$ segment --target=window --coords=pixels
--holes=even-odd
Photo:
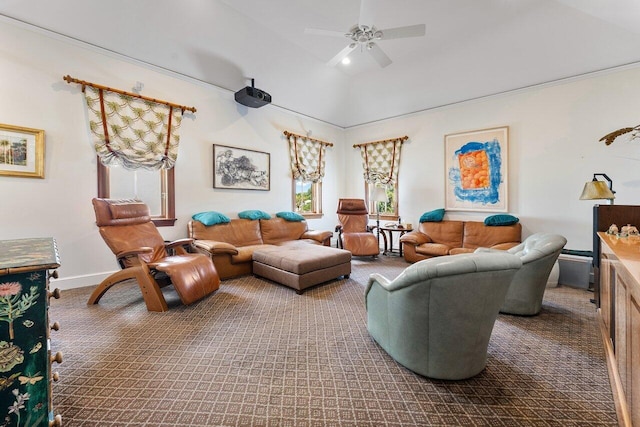
[[[408,139],[407,135],[403,137],[359,144],[354,145],[354,148],[360,148],[363,163],[365,183],[365,191],[367,203],[370,215],[377,215],[379,211],[381,218],[397,220],[399,216],[398,209],[398,175],[400,163],[400,155],[403,142]],[[386,187],[387,202],[378,202],[376,206],[370,199],[371,192],[373,184]]]
[[[175,181],[174,168],[168,169],[152,170],[140,169],[133,171],[120,167],[105,167],[98,158],[98,198],[136,198],[141,200],[149,206],[151,216],[155,226],[173,226],[176,220],[175,215]]]
[[[307,181],[298,180],[294,179],[293,182],[293,211],[298,213],[308,218],[315,218],[322,216],[321,198],[322,200],[321,191],[322,185],[321,181],[314,183]]]
[[[372,184],[365,182],[365,192],[370,216],[375,217],[378,212],[380,213],[380,218],[388,220],[390,219],[397,220],[399,215],[398,212],[398,187],[397,182],[392,185],[390,184],[386,186],[387,202],[378,202],[376,207],[373,201],[369,200],[372,188]]]
[[[118,90],[82,82],[85,95],[88,113],[87,118],[98,160],[97,172],[98,178],[98,198],[137,198],[149,205],[153,222],[158,226],[172,226],[175,222],[175,191],[173,167],[177,158],[179,139],[178,131],[181,124],[184,111],[196,111],[191,107],[185,107]],[[127,166],[123,170],[120,166]]]

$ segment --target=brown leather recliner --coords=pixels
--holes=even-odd
[[[109,247],[116,256],[122,270],[112,274],[100,283],[89,298],[88,304],[96,304],[108,289],[114,285],[128,279],[135,279],[139,285],[148,311],[167,311],[168,307],[160,287],[172,283],[183,304],[188,305],[219,289],[220,280],[211,259],[204,255],[187,253],[185,247],[192,243],[193,239],[182,239],[166,244],[150,218],[148,206],[139,200],[126,199],[122,200],[93,198],[92,202],[95,210],[96,220],[101,235]],[[175,254],[170,256],[167,250],[172,250]]]
[[[356,256],[376,256],[380,253],[378,238],[372,231],[376,228],[368,226],[368,213],[364,199],[339,199],[337,212],[340,225],[335,226],[338,233],[338,246],[349,251]]]

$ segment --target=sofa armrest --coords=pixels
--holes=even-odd
[[[501,252],[502,250],[494,248],[480,247],[475,249],[474,253],[492,253]]]
[[[377,283],[385,290],[388,288],[390,281],[385,277],[378,273],[372,273],[369,278],[364,295],[365,295],[365,306],[367,301],[367,296],[371,289],[374,284]]]
[[[403,243],[412,244],[417,246],[426,243],[432,243],[432,239],[427,235],[419,231],[413,231],[400,236],[400,242]]]
[[[413,281],[406,278],[390,280],[384,276],[378,273],[372,273],[369,277],[365,292],[365,303],[369,293],[375,284],[376,284],[386,292],[392,292],[413,285]]]
[[[225,242],[206,240],[195,240],[193,244],[196,248],[203,249],[207,251],[212,255],[225,254],[237,255],[239,252],[237,248],[233,245],[229,243]]]
[[[333,232],[329,231],[312,230],[308,230],[302,234],[301,239],[311,239],[316,241],[322,244],[326,244],[327,240],[331,241],[330,240],[333,235]]]
[[[495,249],[497,249],[505,251],[515,247],[519,245],[521,243],[519,242],[505,242],[493,246],[490,248]]]
[[[507,243],[502,243],[489,247],[481,247],[477,248],[474,252],[482,252],[486,253],[491,252],[503,252],[515,247],[519,245],[521,243],[519,242],[505,242]],[[508,251],[512,253],[514,252],[512,251]]]

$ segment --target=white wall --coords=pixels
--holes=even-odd
[[[176,168],[176,213],[178,220],[174,226],[159,229],[166,239],[186,237],[186,225],[192,214],[207,210],[217,210],[232,216],[244,209],[261,209],[271,213],[292,209],[291,176],[288,159],[288,144],[282,132],[286,130],[302,134],[311,130],[313,137],[335,143],[327,151],[326,178],[323,182],[323,198],[328,215],[321,219],[309,220],[309,228],[333,230],[336,219],[334,211],[339,186],[343,178],[341,160],[343,129],[270,106],[252,109],[236,104],[231,92],[137,64],[64,39],[56,38],[31,29],[0,21],[0,123],[45,130],[45,180],[0,176],[0,240],[34,237],[54,237],[57,241],[62,263],[56,285],[61,288],[96,284],[109,272],[117,270],[115,259],[98,234],[91,201],[96,194],[96,160],[85,119],[84,99],[79,86],[62,81],[64,75],[130,91],[137,81],[144,82],[143,95],[196,107],[196,114],[184,118],[180,129],[181,141]],[[212,144],[230,145],[271,153],[271,191],[212,189]]]
[[[592,178],[593,173],[605,173],[612,178],[616,192],[616,204],[640,204],[640,177],[638,170],[640,155],[640,140],[631,142],[620,140],[608,147],[598,139],[617,128],[637,125],[640,121],[640,67],[630,67],[468,102],[349,129],[345,139],[350,144],[407,135],[411,138],[403,145],[399,183],[399,212],[405,222],[417,223],[422,212],[444,207],[444,134],[509,125],[509,211],[520,218],[525,236],[540,231],[556,232],[568,237],[567,248],[591,250],[592,202],[579,200],[584,183]],[[346,180],[348,192],[354,196],[364,196],[360,168],[353,167]],[[488,213],[448,212],[445,218],[483,220]],[[360,160],[358,149],[347,150],[347,163],[357,164]]]
[[[186,224],[192,214],[204,210],[218,210],[233,216],[243,209],[260,209],[270,212],[291,209],[291,187],[287,144],[281,132],[285,129],[302,134],[311,129],[313,137],[335,143],[327,152],[326,178],[323,183],[324,218],[309,221],[310,228],[332,230],[336,224],[335,208],[338,197],[365,196],[360,154],[351,144],[405,135],[411,137],[403,146],[399,184],[400,214],[406,222],[416,223],[422,212],[444,206],[444,134],[505,125],[510,127],[509,168],[509,211],[521,218],[525,235],[542,230],[558,232],[568,237],[570,249],[590,249],[591,212],[592,202],[578,200],[583,184],[596,172],[606,172],[614,181],[618,204],[640,204],[638,168],[640,141],[629,143],[618,141],[608,148],[597,139],[616,128],[637,124],[640,119],[640,68],[628,68],[460,104],[345,130],[270,106],[250,110],[235,103],[230,92],[100,52],[95,49],[0,20],[0,123],[44,129],[46,144],[45,180],[0,176],[0,239],[55,236],[63,260],[57,285],[61,288],[94,284],[117,267],[114,258],[98,234],[90,201],[96,195],[96,161],[85,122],[83,99],[79,86],[66,84],[61,77],[66,75],[130,91],[136,81],[144,82],[144,95],[197,107],[196,115],[183,119],[180,150],[176,170],[177,225],[160,229],[167,240],[186,236]],[[212,146],[215,142],[271,153],[271,192],[212,189]],[[487,214],[451,213],[448,218],[481,219]]]

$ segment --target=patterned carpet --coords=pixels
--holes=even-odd
[[[164,291],[171,308],[167,313],[148,313],[133,283],[119,285],[107,292],[98,306],[86,306],[91,287],[64,291],[61,300],[52,300],[51,320],[61,322],[61,331],[52,333],[52,349],[64,352],[64,363],[56,367],[62,379],[53,386],[55,412],[62,414],[65,426],[522,426],[616,426],[617,420],[595,312],[589,291],[560,287],[546,291],[542,313],[535,317],[499,316],[491,339],[487,368],[477,377],[459,382],[436,381],[421,377],[395,363],[367,334],[363,295],[369,274],[376,271],[392,279],[408,265],[401,258],[380,256],[377,260],[354,259],[352,278],[330,282],[298,295],[291,289],[250,276],[225,281],[215,295],[188,307],[182,306],[171,288]]]

